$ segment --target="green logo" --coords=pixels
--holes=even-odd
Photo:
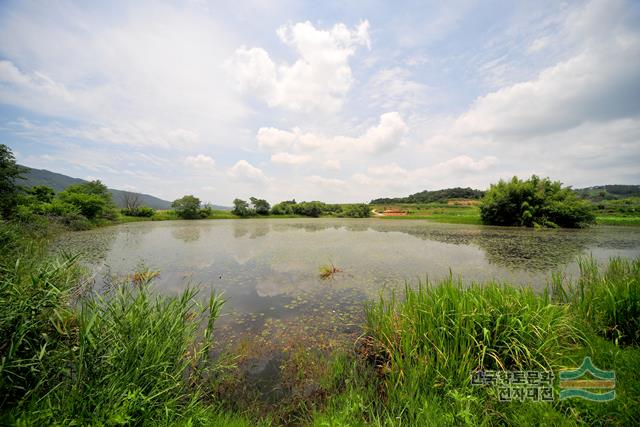
[[[580,367],[575,370],[568,370],[560,371],[560,400],[576,397],[579,397],[587,400],[596,401],[609,401],[615,399],[615,372],[601,370],[594,366],[590,357],[585,357]],[[594,379],[580,379],[588,372]],[[590,390],[600,390],[598,392]]]

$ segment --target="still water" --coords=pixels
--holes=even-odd
[[[59,246],[84,252],[95,275],[97,287],[103,286],[107,277],[122,277],[144,266],[161,272],[153,287],[159,292],[176,295],[187,286],[199,286],[205,297],[211,289],[223,292],[227,300],[218,331],[229,341],[243,339],[262,343],[256,348],[265,348],[274,343],[315,341],[317,345],[331,347],[342,336],[356,334],[361,323],[363,302],[393,288],[415,283],[426,278],[436,281],[452,274],[467,283],[497,280],[543,288],[553,271],[562,271],[571,276],[577,273],[576,256],[592,256],[603,262],[613,256],[635,257],[640,255],[640,227],[595,227],[585,230],[539,230],[431,223],[418,220],[344,219],[251,219],[243,220],[166,221],[134,223],[65,235]],[[320,279],[319,268],[331,263],[340,271],[327,280]]]

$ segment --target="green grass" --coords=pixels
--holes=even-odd
[[[581,277],[575,282],[567,282],[556,276],[547,291],[539,294],[530,289],[503,284],[474,285],[466,289],[459,281],[450,279],[436,285],[424,284],[415,289],[408,287],[401,298],[392,294],[368,305],[366,311],[366,325],[359,356],[352,358],[351,369],[342,369],[342,379],[331,394],[324,409],[316,412],[313,419],[315,425],[602,425],[633,425],[640,416],[640,350],[637,346],[638,316],[637,308],[640,303],[640,283],[638,275],[640,260],[613,259],[603,271],[591,260],[581,260]],[[470,373],[476,369],[507,370],[552,370],[578,367],[585,356],[590,356],[601,369],[616,370],[616,400],[600,403],[572,399],[548,403],[530,402],[499,402],[496,389],[470,385]]]
[[[23,425],[249,425],[244,418],[224,411],[209,392],[221,367],[209,356],[212,343],[211,333],[222,303],[220,296],[212,292],[207,304],[201,306],[194,290],[188,288],[178,297],[154,296],[147,279],[118,283],[107,295],[101,296],[88,290],[75,256],[48,258],[42,245],[17,241],[13,253],[2,253],[0,284],[0,329],[3,339],[0,349],[0,424]],[[154,275],[139,274],[142,278]]]
[[[616,216],[596,216],[596,223],[600,225],[605,225],[636,226],[640,226],[640,217]]]

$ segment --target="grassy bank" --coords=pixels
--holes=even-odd
[[[94,293],[73,255],[50,257],[44,250],[52,229],[35,225],[4,223],[0,225],[0,241],[5,249],[0,260],[0,331],[5,338],[0,346],[0,423],[12,425],[86,424],[165,425],[276,425],[290,423],[300,425],[516,425],[633,424],[640,416],[640,260],[615,259],[602,269],[591,260],[580,261],[580,276],[572,282],[556,274],[543,294],[517,285],[491,283],[466,287],[454,279],[407,288],[400,294],[387,294],[365,305],[364,335],[354,343],[354,350],[323,354],[310,351],[302,344],[282,365],[287,397],[266,407],[251,400],[251,384],[242,383],[233,356],[219,359],[210,356],[215,345],[211,335],[222,301],[214,292],[205,304],[192,289],[176,297],[154,296],[150,274],[133,275],[118,282],[106,295]],[[558,399],[558,377],[553,384],[555,400],[551,402],[500,402],[497,387],[472,385],[471,373],[481,370],[538,370],[555,372],[578,367],[584,356],[590,356],[598,368],[616,371],[616,400],[604,403]]]
[[[2,254],[0,276],[0,329],[3,339],[0,349],[0,425],[197,425],[248,425],[243,419],[224,412],[208,392],[221,368],[219,363],[210,359],[212,329],[222,303],[221,298],[213,292],[205,306],[198,304],[195,290],[186,289],[179,297],[154,296],[149,287],[150,274],[140,274],[118,282],[105,296],[94,293],[78,265],[77,257],[69,255],[51,257],[45,252],[46,230],[26,230],[23,225],[1,224],[0,237],[7,251]]]
[[[324,421],[339,420],[348,425],[374,424],[379,425],[562,425],[591,424],[632,425],[640,415],[640,377],[636,367],[640,365],[639,333],[640,305],[640,261],[614,259],[603,272],[590,260],[581,262],[581,277],[575,282],[567,282],[556,276],[548,291],[542,294],[505,284],[487,284],[464,289],[460,283],[451,279],[436,285],[424,284],[416,289],[407,288],[402,298],[390,297],[372,303],[366,308],[367,325],[360,352],[376,372],[345,381],[344,391],[331,397],[327,410],[319,415]],[[559,369],[574,369],[589,355],[599,368],[616,371],[616,399],[610,402],[601,403],[578,400],[558,400],[558,382],[554,382],[555,398],[553,402],[500,402],[497,387],[471,385],[471,373],[478,370],[532,370],[553,371],[557,377]]]

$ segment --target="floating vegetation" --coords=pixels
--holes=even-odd
[[[342,270],[336,267],[333,263],[329,263],[329,264],[322,265],[320,268],[320,278],[324,280],[326,280],[334,277],[335,274],[338,273],[342,272]]]
[[[131,283],[137,286],[140,286],[147,283],[151,282],[152,280],[160,275],[160,271],[156,271],[147,269],[134,273],[129,276]]]

